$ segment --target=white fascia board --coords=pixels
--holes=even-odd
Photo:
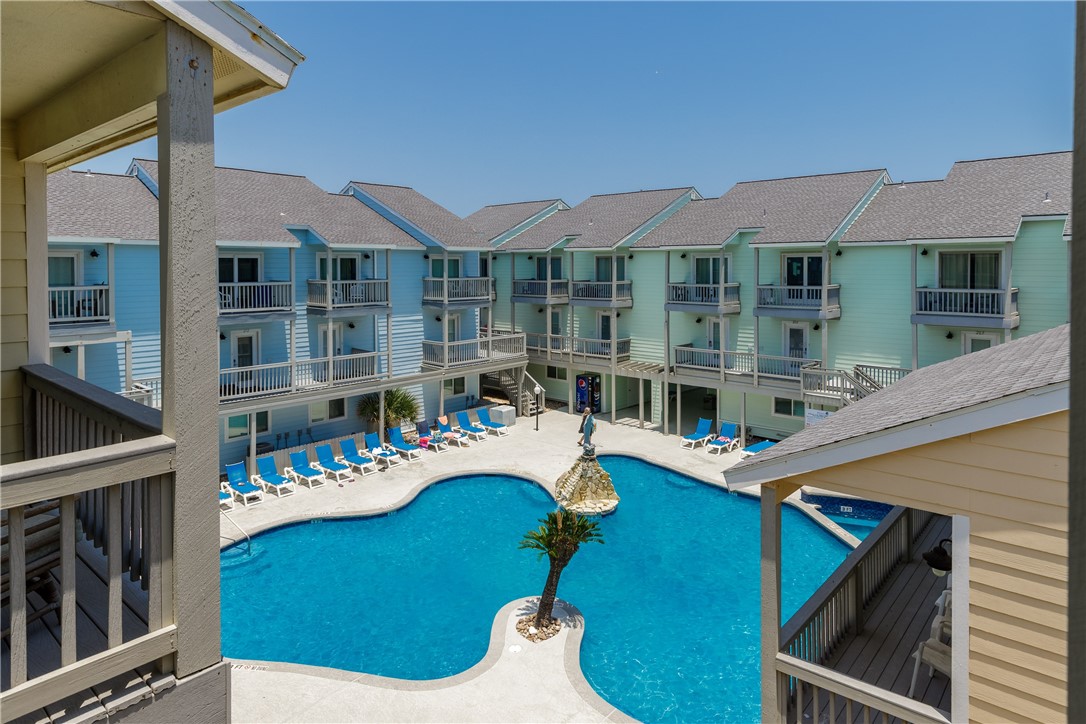
[[[219,248],[235,247],[242,248],[255,248],[259,247],[266,248],[301,248],[301,242],[296,240],[292,242],[280,241],[233,240],[217,240],[215,245]]]
[[[772,242],[764,243],[759,243],[756,236],[749,245],[753,248],[774,249],[800,249],[823,248],[828,246],[828,242],[824,241],[792,242],[786,242],[776,243]]]
[[[397,246],[389,244],[368,244],[329,243],[328,248],[334,251],[348,251],[361,252],[372,250],[417,251],[422,252],[425,247],[420,247],[416,248]]]
[[[626,235],[610,248],[616,250],[626,244],[630,238],[635,236],[648,226],[651,230],[657,227],[689,202],[695,200],[702,200],[701,196],[694,187],[690,187],[666,206]],[[683,198],[687,199],[680,206],[676,207]],[[650,232],[645,232],[642,238]]]
[[[103,237],[84,237],[65,235],[50,235],[47,240],[49,244],[78,244],[82,245],[97,244],[113,244],[120,243],[121,239],[117,238]]]
[[[875,197],[880,189],[890,181],[889,176],[884,170],[882,174],[873,184],[842,220],[829,236],[827,241],[834,240],[839,240],[839,236],[842,235],[861,214]]]
[[[304,60],[304,56],[234,3],[222,0],[210,2],[189,2],[182,0],[147,0],[148,3],[176,22],[249,67],[268,83],[279,88],[286,88],[295,67]]]
[[[405,217],[351,181],[342,189],[341,194],[351,196],[380,214],[381,212],[373,206],[378,206],[390,216],[403,223],[403,227],[387,217],[385,218],[403,230],[425,246],[432,248],[436,247],[447,250],[449,247],[438,239],[429,234]],[[410,228],[414,232],[407,230],[405,226]]]
[[[722,474],[729,490],[741,489],[858,461],[1055,413],[1069,408],[1069,382],[1061,382],[896,427],[859,436],[835,443],[769,460],[763,464],[754,464],[732,473],[725,469]]]
[[[309,225],[303,224],[285,224],[284,228],[289,231],[298,231],[305,232],[313,236],[320,243],[327,247],[331,246],[330,242]],[[299,241],[299,247],[301,244],[300,239]]]
[[[866,241],[862,242],[842,241],[838,242],[839,246],[852,247],[868,247],[891,246],[905,246],[910,245],[904,240],[896,240],[892,241],[889,240],[885,241]]]
[[[978,244],[1014,242],[1015,236],[994,236],[992,237],[941,238],[915,239],[907,239],[906,244],[910,246],[932,244]]]

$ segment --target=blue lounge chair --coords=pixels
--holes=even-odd
[[[686,435],[680,439],[680,445],[682,448],[693,449],[699,444],[703,445],[712,437],[711,432],[712,421],[705,418],[700,418],[696,429],[694,433]]]
[[[741,450],[741,458],[746,458],[754,455],[775,445],[777,441],[766,440],[749,446]]]
[[[404,439],[400,428],[395,427],[388,429],[389,440],[392,448],[402,456],[406,458],[407,462],[417,461],[421,459],[421,449],[419,446],[407,443]]]
[[[265,492],[274,494],[278,497],[293,494],[296,490],[296,486],[293,481],[277,472],[275,461],[272,456],[257,457],[257,466],[258,474],[252,477],[252,482],[262,487]]]
[[[312,488],[325,483],[325,477],[323,472],[310,465],[305,451],[298,451],[290,453],[291,466],[284,469],[284,472],[298,484],[304,484]]]
[[[234,508],[234,498],[232,493],[228,491],[228,487],[226,483],[222,483],[218,492],[221,511],[230,510]]]
[[[501,423],[494,423],[490,417],[488,408],[478,408],[476,412],[480,425],[490,432],[492,432],[498,436],[504,436],[508,435],[508,427]]]
[[[356,441],[352,438],[348,438],[340,441],[340,446],[342,454],[336,461],[346,464],[363,476],[369,474],[378,472],[377,464],[372,456],[360,454],[357,448]]]
[[[374,432],[365,434],[365,441],[369,452],[375,459],[380,464],[387,468],[401,464],[403,460],[395,451],[387,448],[381,442],[377,433]]]
[[[325,475],[335,481],[353,481],[354,479],[349,466],[345,463],[336,461],[332,449],[331,444],[323,444],[315,447],[315,452],[317,456],[318,460],[316,467],[324,471]]]
[[[468,435],[470,439],[478,440],[482,440],[486,438],[487,434],[486,430],[471,423],[466,411],[460,411],[456,413],[459,429]]]
[[[738,449],[740,442],[740,438],[738,430],[738,425],[729,422],[721,421],[718,436],[710,439],[706,444],[707,451],[711,454],[720,454]]]
[[[436,453],[440,453],[448,450],[448,444],[442,434],[438,433],[433,433],[428,424],[424,421],[416,422],[416,429],[419,436],[420,446],[431,450]]]
[[[244,506],[262,503],[264,497],[261,489],[249,481],[244,461],[226,465],[227,483],[235,498],[241,501]]]
[[[436,419],[439,433],[445,441],[454,443],[461,447],[470,446],[469,439],[467,433],[454,430],[445,415]]]

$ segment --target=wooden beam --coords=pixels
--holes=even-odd
[[[778,708],[779,701],[777,693],[776,660],[780,646],[781,606],[780,586],[781,546],[781,509],[776,500],[775,484],[762,485],[760,502],[761,518],[761,561],[760,566],[761,588],[761,697],[763,722],[783,721],[783,713]]]

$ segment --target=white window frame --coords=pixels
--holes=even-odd
[[[240,251],[236,252],[220,252],[217,259],[228,259],[233,260],[233,272],[234,282],[218,282],[218,269],[216,266],[216,283],[237,283],[237,260],[241,258],[254,258],[257,260],[258,282],[265,281],[264,275],[265,271],[264,259],[264,255],[262,251],[243,252]]]
[[[47,253],[49,258],[67,258],[69,257],[73,259],[73,286],[84,286],[83,282],[84,278],[83,273],[83,250],[69,250],[55,251],[51,250]],[[45,273],[48,277],[48,266]]]
[[[731,283],[733,274],[732,253],[727,253],[723,255],[717,254],[696,254],[692,255],[690,269],[690,278],[692,284],[697,284],[697,274],[696,276],[697,261],[701,259],[714,259],[718,261],[723,258],[728,272],[716,283]],[[719,266],[718,268],[718,276],[719,274]]]
[[[346,398],[342,397],[336,397],[317,401],[309,404],[307,410],[310,425],[321,424],[343,420],[347,419],[347,405]],[[343,414],[335,417],[330,416],[330,402],[333,400],[341,400],[343,403]],[[318,419],[314,417],[313,410],[314,406],[323,406],[324,412],[324,416]]]
[[[962,343],[962,355],[970,353],[970,342],[974,339],[986,339],[991,340],[993,347],[1003,342],[1003,335],[998,332],[982,332],[970,331],[961,333]]]
[[[261,329],[241,329],[231,330],[229,335],[230,349],[230,369],[241,369],[236,366],[235,361],[237,358],[237,341],[239,337],[249,336],[253,337],[254,351],[254,361],[252,366],[259,366],[261,363]]]
[[[433,270],[435,262],[440,261],[444,263],[443,269],[447,267],[450,262],[456,261],[460,272],[459,276],[448,276],[449,279],[464,278],[464,261],[462,255],[457,254],[445,256],[431,254],[429,266],[429,271],[431,278],[440,279],[442,275],[434,275]]]
[[[801,420],[805,419],[805,413],[798,415],[795,414],[795,406],[797,403],[803,406],[804,412],[806,409],[806,405],[803,400],[796,400],[789,398],[783,398],[773,397],[771,405],[771,415],[774,417],[795,420]],[[778,400],[787,400],[791,405],[792,414],[788,415],[783,415],[777,412],[776,407]]]
[[[991,291],[1002,290],[1005,273],[1006,256],[1003,252],[1003,248],[985,247],[978,248],[958,249],[940,249],[936,251],[935,288],[944,288],[940,286],[941,278],[942,256],[948,254],[995,253],[999,255],[999,269],[1000,273],[999,286],[994,290],[986,290]],[[953,289],[970,290],[976,287],[952,287],[947,289]]]
[[[266,414],[267,424],[266,429],[262,430],[257,427],[255,434],[260,435],[269,432],[272,428],[272,410],[260,410],[250,413],[243,413],[236,415],[230,415],[225,417],[223,427],[224,442],[228,442],[248,437],[249,433],[249,416],[253,415]],[[239,435],[230,435],[230,417],[246,417],[245,432]]]
[[[546,379],[565,381],[568,379],[568,373],[565,367],[553,365],[546,365],[545,375]],[[551,371],[553,370],[556,373],[552,376]],[[558,373],[562,373],[560,377]]]
[[[803,276],[803,284],[798,287],[792,288],[817,288],[807,285],[808,273],[808,266],[809,260],[813,257],[819,258],[823,263],[822,273],[824,282],[826,281],[827,267],[822,252],[814,253],[802,252],[792,253],[782,252],[780,256],[780,282],[782,287],[787,287],[787,259],[794,257],[804,257]]]
[[[356,267],[356,274],[364,274],[363,267],[364,262],[361,252],[343,252],[331,254],[332,266],[336,266],[341,259],[354,259]],[[317,255],[318,259],[317,264],[317,276],[321,281],[325,280],[320,278],[321,267],[322,263],[327,265],[328,257],[327,253],[321,253]],[[370,277],[363,276],[350,279],[336,279],[333,277],[332,281],[357,281],[372,278],[372,273]],[[370,266],[373,267],[374,261],[371,255]]]

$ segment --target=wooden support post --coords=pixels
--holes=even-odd
[[[1005,242],[1004,247],[1002,277],[1002,281],[1004,293],[1002,316],[1005,320],[1009,316],[1011,309],[1012,268],[1013,254],[1013,246],[1011,242]],[[1005,341],[1009,341],[1010,329],[1005,329]]]
[[[77,376],[80,380],[84,380],[86,376],[85,367],[85,346],[82,342],[75,344],[77,361]]]
[[[249,454],[249,461],[248,472],[250,476],[255,475],[257,471],[256,464],[256,418],[257,414],[254,410],[248,413]]]
[[[393,346],[392,323],[392,286],[391,282],[392,278],[391,270],[392,258],[392,250],[386,250],[386,282],[388,286],[387,293],[387,301],[389,305],[389,311],[385,314],[386,324],[386,336],[385,340],[386,348],[386,376],[390,378],[393,376]]]
[[[176,440],[173,517],[162,523],[173,528],[171,597],[163,602],[163,624],[177,624],[176,677],[184,677],[221,661],[219,561],[217,500],[208,493],[208,483],[218,479],[218,457],[207,452],[217,450],[217,409],[210,401],[219,398],[215,357],[207,352],[217,333],[217,271],[215,237],[215,186],[213,135],[213,67],[211,46],[188,30],[167,19],[166,24],[166,90],[158,99],[159,219],[161,287],[162,411],[163,433]]]
[[[747,393],[742,391],[740,398],[740,447],[744,449],[747,445],[747,436],[746,431],[747,427],[746,422],[746,405]]]
[[[760,294],[759,290],[760,278],[760,249],[754,248],[754,269],[753,273],[755,288],[755,313],[753,319],[753,340],[754,344],[752,364],[753,385],[757,388],[759,381],[759,366],[760,344],[759,335],[760,319],[757,315],[757,311],[760,301]]]
[[[778,721],[782,720],[777,693],[776,658],[780,645],[780,618],[781,512],[774,483],[768,483],[761,486],[761,613],[761,696],[763,721]]]
[[[665,436],[669,434],[669,404],[670,374],[672,363],[672,352],[670,334],[670,314],[665,304],[664,343],[665,361],[663,379],[662,412],[662,429]],[[665,255],[665,300],[666,296],[667,285],[670,281],[670,250]]]
[[[644,377],[639,374],[638,381],[638,408],[639,428],[643,430],[645,425],[644,420]]]
[[[917,309],[917,256],[918,250],[916,245],[911,246],[911,262],[910,266],[911,276],[911,286],[910,290],[912,315],[916,315]],[[914,321],[912,324],[912,359],[911,365],[913,370],[918,369],[918,325]]]
[[[105,245],[107,256],[107,294],[109,313],[109,319],[111,324],[115,324],[116,320],[116,315],[115,311],[116,307],[116,279],[114,269],[115,263],[114,244],[109,243]]]
[[[379,438],[383,443],[385,439],[385,390],[381,389],[378,394],[379,398],[379,411],[378,430]],[[442,380],[441,388],[443,394],[443,382]]]
[[[682,436],[682,383],[676,380],[676,399],[677,403],[676,408],[676,417],[675,426],[676,434]]]
[[[133,362],[132,347],[132,341],[131,332],[129,331],[124,342],[125,372],[125,390],[131,390],[133,386],[133,375],[132,366]]]
[[[25,534],[24,509],[21,505],[8,510],[9,552],[8,571],[9,575],[10,631],[9,639],[10,661],[9,666],[10,686],[14,687],[27,681],[27,604],[25,562]]]

